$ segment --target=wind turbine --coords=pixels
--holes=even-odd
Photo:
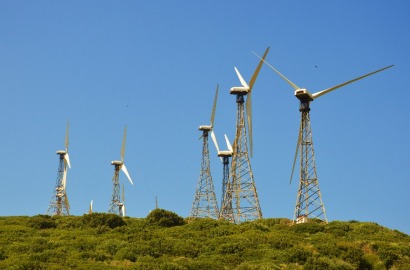
[[[284,80],[295,89],[294,95],[299,99],[300,103],[299,111],[301,112],[301,120],[299,129],[296,149],[291,173],[290,182],[292,181],[295,166],[298,154],[300,149],[300,179],[293,219],[294,223],[303,223],[308,222],[309,218],[313,218],[320,219],[327,222],[326,214],[317,178],[314,152],[310,121],[310,103],[320,97],[332,91],[392,67],[395,65],[388,66],[366,74],[335,86],[313,93],[309,92],[307,89],[301,88],[292,82],[267,62],[262,60]]]
[[[219,211],[214,189],[213,181],[211,175],[209,154],[208,141],[208,135],[211,131],[211,136],[215,136],[213,132],[214,121],[217,101],[219,85],[217,85],[210,120],[210,125],[203,125],[199,126],[199,130],[203,132],[200,138],[204,139],[203,140],[202,145],[203,145],[202,150],[201,169],[193,202],[190,215],[191,219],[202,217],[212,218],[217,219],[219,215]]]
[[[47,214],[54,215],[69,215],[70,206],[69,203],[66,191],[67,173],[67,167],[71,168],[68,150],[69,140],[69,122],[67,121],[65,141],[65,150],[58,150],[57,153],[59,156],[59,164],[57,178],[54,192],[48,208]]]
[[[233,154],[233,149],[226,134],[224,135],[228,150],[220,150],[217,141],[216,137],[213,132],[211,135],[218,154],[223,164],[222,190],[221,205],[227,205],[223,209],[219,214],[219,219],[232,220],[234,219],[232,204],[232,183],[229,182],[230,169],[229,164],[229,160]],[[227,201],[227,203],[224,202]]]
[[[123,213],[122,206],[123,205],[120,200],[120,190],[119,175],[119,171],[122,170],[123,172],[127,177],[130,183],[133,185],[133,182],[124,163],[125,146],[126,142],[126,138],[127,126],[125,126],[124,130],[124,134],[122,143],[121,152],[121,160],[115,160],[110,163],[115,166],[114,167],[114,175],[112,180],[113,184],[113,189],[112,198],[109,210],[107,211],[110,213],[115,213],[121,216],[122,216]]]
[[[239,223],[243,221],[248,221],[262,218],[262,212],[260,207],[259,200],[251,167],[250,162],[247,143],[248,139],[245,124],[245,107],[249,137],[250,151],[251,157],[253,154],[252,126],[252,105],[251,96],[253,87],[263,63],[262,59],[257,66],[249,82],[245,81],[237,68],[235,70],[242,86],[232,87],[229,94],[236,95],[237,110],[236,123],[236,132],[233,147],[233,151],[230,178],[231,178],[229,188],[233,198],[227,198],[221,208],[221,213],[229,212],[231,205],[233,209],[233,216],[228,220],[233,223]],[[269,50],[269,46],[263,56],[264,60]],[[248,96],[245,105],[245,96]]]

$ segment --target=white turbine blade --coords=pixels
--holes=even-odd
[[[126,164],[122,164],[121,169],[127,177],[131,184],[133,185],[133,181],[132,181],[127,169],[125,165]]]
[[[213,130],[211,132],[211,137],[213,141],[217,151],[219,154],[220,149],[219,151],[219,148],[215,134]]]
[[[253,53],[266,64],[273,70],[283,79],[296,90],[301,89],[297,86],[283,75],[271,65],[265,60],[260,57],[259,55],[254,52]]]
[[[240,73],[236,67],[234,67],[235,70],[240,81],[242,86],[248,88],[249,88],[248,84],[246,82],[243,78]]]
[[[122,207],[122,216],[125,217],[125,212],[126,214],[125,208],[125,204],[123,204]]]
[[[348,81],[330,88],[312,94],[313,98],[314,99],[315,99],[334,90],[335,90],[349,84],[362,79],[369,76],[387,69],[392,67],[395,65],[392,65],[388,66],[370,73],[364,75]]]
[[[247,96],[246,107],[247,121],[249,138],[250,150],[250,156],[253,157],[253,143],[252,124],[252,105],[251,96],[251,92],[249,92]]]
[[[218,146],[216,137],[213,130],[211,132],[211,137],[213,141],[216,148],[218,155],[220,151],[219,150],[219,146]],[[220,156],[221,162],[223,162],[222,156],[221,158]]]
[[[215,126],[214,125],[214,120],[216,108],[218,95],[219,85],[218,83],[216,90],[213,106],[210,120],[211,123],[211,127]]]
[[[229,149],[229,151],[233,152],[233,149],[226,134],[224,134],[224,135],[228,149]]]
[[[258,64],[257,68],[255,69],[254,74],[253,74],[249,83],[249,88],[250,86],[249,92],[251,92],[254,84],[258,75],[259,72],[262,66],[264,60],[266,56],[269,51],[270,47],[268,47],[265,52],[261,59],[261,60]]]
[[[91,200],[89,210],[89,214],[92,214],[93,200]]]
[[[122,143],[121,152],[121,160],[124,161],[125,147],[126,142],[126,138],[127,126],[125,126],[124,130],[124,134]]]
[[[301,121],[299,130],[297,143],[296,148],[293,164],[292,169],[290,180],[290,184],[291,184],[294,172],[294,170],[298,154],[300,146],[302,133],[302,121]]]
[[[63,178],[62,182],[64,190],[66,189],[66,182],[67,170],[65,167],[63,173]]]
[[[66,132],[65,143],[66,151],[68,151],[69,139],[69,121],[67,121]]]
[[[64,191],[64,195],[66,199],[64,203],[66,206],[68,213],[70,209],[70,205],[66,191]]]
[[[71,169],[71,166],[68,152],[66,152],[66,155],[65,153],[64,158],[69,168]]]
[[[122,200],[123,204],[125,200],[124,185],[122,185],[122,186]]]

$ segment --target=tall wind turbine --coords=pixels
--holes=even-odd
[[[225,133],[225,139],[227,146],[228,150],[220,150],[217,141],[214,131],[211,135],[218,154],[223,164],[222,190],[221,206],[222,205],[226,205],[219,214],[219,219],[230,220],[234,220],[234,217],[232,205],[232,188],[230,188],[232,184],[229,177],[230,173],[229,161],[233,154],[233,149]],[[225,200],[227,203],[225,204]]]
[[[215,193],[214,188],[210,167],[209,151],[208,144],[208,135],[210,131],[212,136],[214,136],[213,132],[214,120],[216,108],[218,93],[219,84],[217,86],[213,106],[210,119],[210,125],[203,125],[199,126],[199,130],[203,132],[201,137],[203,140],[201,168],[200,175],[198,181],[195,195],[191,210],[190,217],[192,219],[198,218],[200,217],[204,218],[204,217],[217,219],[219,215],[219,211]]]
[[[68,152],[69,138],[69,122],[67,122],[66,130],[65,145],[65,150],[58,150],[57,153],[59,156],[59,163],[56,183],[53,195],[48,208],[47,214],[52,215],[69,215],[70,206],[69,203],[66,191],[67,167],[71,169],[71,166]]]
[[[260,207],[258,195],[256,189],[253,173],[251,168],[247,145],[248,141],[247,132],[245,125],[245,106],[246,111],[250,150],[250,155],[253,156],[252,123],[252,105],[251,96],[253,87],[262,65],[262,59],[257,66],[248,84],[243,78],[235,66],[235,70],[242,86],[230,88],[230,94],[236,95],[237,110],[236,123],[236,133],[233,148],[233,152],[230,179],[231,185],[227,186],[226,194],[232,194],[232,198],[226,198],[221,208],[221,213],[224,213],[232,204],[233,212],[233,217],[228,219],[231,223],[239,223],[245,221],[253,220],[262,218],[262,212]],[[264,60],[269,50],[269,46],[263,56]],[[246,94],[248,96],[244,106]]]
[[[125,213],[125,209],[123,204],[120,199],[120,190],[119,175],[119,171],[122,170],[127,177],[131,184],[133,185],[133,182],[124,163],[124,159],[126,139],[127,126],[125,126],[124,130],[124,134],[122,143],[121,152],[121,160],[115,160],[110,163],[115,166],[114,167],[114,175],[112,179],[113,185],[113,190],[111,203],[108,212],[117,214],[121,216]]]
[[[319,97],[337,89],[364,78],[392,67],[393,65],[388,66],[340,84],[314,93],[313,94],[306,89],[302,89],[297,86],[278,71],[267,62],[263,61],[272,69],[284,80],[295,89],[294,95],[300,100],[299,110],[301,113],[301,118],[296,149],[291,173],[290,182],[292,181],[295,166],[298,154],[300,149],[300,178],[293,221],[295,223],[305,223],[311,218],[320,219],[327,222],[326,214],[317,178],[314,152],[310,121],[310,103]]]

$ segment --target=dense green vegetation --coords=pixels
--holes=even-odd
[[[121,218],[115,215],[98,213],[80,216],[53,217],[41,215],[30,217],[0,217],[0,269],[165,269],[236,269],[240,270],[255,269],[410,269],[410,237],[403,233],[385,228],[374,223],[352,221],[348,222],[335,221],[328,224],[310,223],[290,226],[288,219],[266,219],[235,225],[227,222],[207,219],[199,219],[188,223],[176,214],[162,209],[153,210],[145,219],[129,218]]]

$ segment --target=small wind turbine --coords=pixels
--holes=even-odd
[[[218,154],[223,164],[222,190],[221,207],[221,211],[219,214],[219,219],[230,220],[234,220],[232,205],[232,195],[233,189],[232,191],[233,184],[229,180],[230,173],[229,160],[233,154],[233,149],[226,134],[224,135],[228,150],[220,150],[217,141],[216,136],[212,132],[212,138]]]
[[[301,118],[296,149],[291,173],[290,182],[292,181],[295,165],[299,150],[300,148],[300,179],[298,192],[294,214],[294,222],[299,223],[303,223],[307,222],[309,218],[316,218],[321,219],[327,222],[325,210],[317,178],[312,136],[310,122],[310,103],[319,97],[337,89],[392,67],[395,65],[388,66],[369,73],[348,81],[326,89],[313,93],[313,94],[306,89],[297,86],[283,75],[267,62],[261,59],[284,80],[295,89],[295,96],[299,99],[300,103],[299,111],[301,112]]]
[[[210,120],[210,125],[203,125],[199,126],[199,130],[203,132],[200,138],[203,138],[202,146],[203,144],[202,151],[201,167],[200,176],[198,180],[194,199],[191,210],[190,217],[191,219],[200,218],[212,218],[217,219],[219,214],[218,206],[214,190],[213,180],[211,175],[209,154],[208,141],[208,135],[210,131],[213,137],[213,131],[215,114],[217,101],[219,85],[217,85]]]
[[[67,167],[71,169],[71,166],[68,152],[69,138],[69,122],[67,121],[65,141],[65,150],[58,150],[57,153],[59,156],[59,163],[58,174],[55,187],[55,190],[48,209],[47,214],[56,215],[69,215],[70,206],[69,203],[66,191]]]
[[[124,130],[124,134],[122,143],[121,152],[121,160],[115,160],[110,163],[115,166],[114,167],[114,175],[112,180],[113,182],[113,191],[112,198],[109,210],[108,212],[111,213],[116,213],[121,216],[122,214],[122,210],[120,210],[121,206],[120,195],[119,172],[121,169],[127,177],[131,184],[133,185],[133,182],[124,163],[125,146],[126,142],[126,138],[127,126],[125,126]]]

